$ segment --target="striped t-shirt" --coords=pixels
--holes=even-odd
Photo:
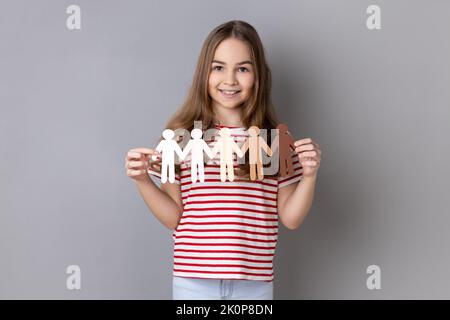
[[[266,177],[262,180],[251,181],[248,177],[240,177],[235,174],[234,181],[228,181],[222,182],[220,178],[220,164],[205,164],[205,181],[192,183],[190,167],[190,154],[180,164],[180,174],[176,174],[176,183],[180,184],[183,206],[183,211],[179,224],[173,233],[174,245],[174,255],[173,276],[183,277],[219,279],[238,279],[268,281],[274,280],[273,261],[277,241],[278,227],[277,196],[278,189],[301,180],[302,174],[302,169],[297,156],[293,152],[293,161],[294,171],[293,175],[276,178]],[[240,146],[248,135],[245,128],[227,126],[230,130],[234,141]],[[216,141],[206,141],[212,150]],[[149,169],[150,174],[160,177],[158,172]],[[235,167],[238,167],[236,154],[234,154]],[[216,130],[224,127],[216,125]],[[214,158],[219,160],[219,153]]]

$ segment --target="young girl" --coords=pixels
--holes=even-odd
[[[278,218],[288,228],[293,230],[299,227],[306,216],[312,204],[317,174],[321,159],[321,151],[318,144],[310,138],[295,141],[296,150],[293,154],[294,173],[287,176],[264,176],[263,180],[249,180],[248,175],[248,165],[235,165],[236,172],[241,172],[233,181],[221,181],[219,164],[205,164],[205,181],[192,183],[189,164],[183,161],[178,167],[175,183],[163,183],[160,188],[150,179],[148,173],[159,178],[161,173],[149,166],[152,156],[161,158],[156,150],[142,147],[131,149],[126,158],[127,175],[132,178],[149,209],[163,225],[174,231],[173,299],[273,299],[273,263],[278,231]],[[266,129],[274,129],[279,124],[275,115],[271,98],[271,73],[267,64],[262,43],[255,29],[244,21],[230,21],[219,26],[210,33],[203,44],[190,91],[184,104],[170,120],[165,128],[173,129],[184,128],[190,132],[194,127],[194,121],[202,121],[203,130],[211,128],[229,128],[231,135],[239,145],[248,137],[247,129],[253,126]],[[215,141],[206,141],[212,150]]]

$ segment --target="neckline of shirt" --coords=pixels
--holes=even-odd
[[[214,122],[214,127],[217,128],[222,128],[237,129],[246,130],[246,128],[245,127],[233,126],[222,125],[215,123]]]

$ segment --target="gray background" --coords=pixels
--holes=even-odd
[[[311,137],[321,145],[323,153],[314,205],[302,226],[294,232],[281,226],[275,264],[275,299],[387,299],[450,298],[449,217],[449,165],[450,40],[448,36],[450,1],[241,1],[98,1],[1,1],[0,12],[0,198],[0,298],[7,299],[171,299],[172,233],[161,225],[148,210],[124,168],[124,157],[129,148],[153,145],[168,118],[182,102],[188,89],[203,40],[215,26],[232,19],[246,20],[257,29],[265,46],[273,75],[273,93],[280,118],[287,123],[297,139]],[[66,267],[72,264],[80,265],[82,272],[82,290],[66,290]],[[371,31],[366,28],[366,9],[371,3],[381,6],[382,29]],[[81,31],[66,30],[66,9],[71,3],[81,6]],[[368,290],[366,286],[366,267],[373,264],[381,267],[381,290]]]

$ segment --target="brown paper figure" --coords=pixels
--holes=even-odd
[[[285,177],[283,176],[292,175],[294,172],[292,160],[291,147],[295,152],[295,147],[294,143],[295,141],[291,134],[288,131],[288,126],[285,124],[280,124],[276,127],[279,130],[278,139],[279,159],[280,163],[280,176]]]
[[[241,148],[242,153],[245,154],[246,151],[249,150],[250,180],[256,180],[256,175],[258,178],[258,180],[263,180],[264,177],[262,161],[262,149],[270,156],[272,155],[272,151],[266,143],[263,138],[259,136],[260,130],[257,126],[253,126],[248,129],[249,136],[244,143]]]
[[[221,181],[225,182],[227,178],[227,172],[229,181],[234,181],[233,153],[233,150],[240,158],[244,155],[239,147],[230,135],[230,129],[225,127],[219,130],[219,137],[212,151],[212,158],[220,151],[220,171]]]

